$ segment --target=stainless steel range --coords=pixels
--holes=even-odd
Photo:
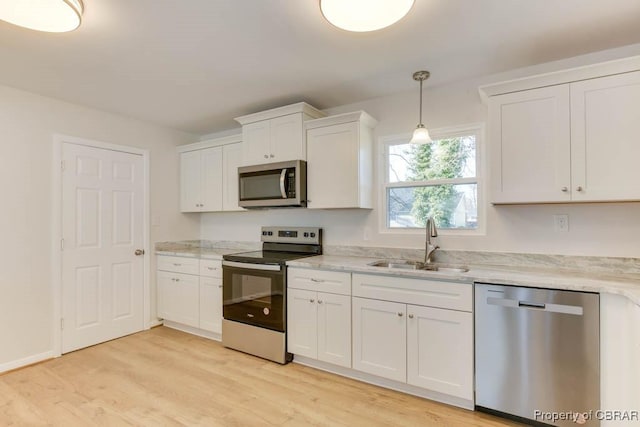
[[[322,229],[309,227],[262,227],[261,239],[263,246],[261,251],[238,253],[223,256],[223,309],[222,342],[224,346],[251,354],[283,364],[291,361],[292,355],[286,350],[286,279],[287,275],[286,261],[322,254]]]

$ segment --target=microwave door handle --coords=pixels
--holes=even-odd
[[[287,170],[286,168],[283,168],[280,175],[280,189],[283,200],[287,198],[287,195],[285,187],[285,182]]]

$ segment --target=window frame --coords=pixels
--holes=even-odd
[[[388,190],[392,188],[399,188],[454,184],[477,184],[477,204],[478,224],[476,229],[438,229],[440,235],[457,235],[472,236],[485,235],[486,213],[484,202],[485,198],[484,151],[485,123],[472,123],[470,124],[433,129],[428,129],[433,140],[443,139],[462,136],[475,135],[476,139],[476,178],[461,178],[419,181],[389,182],[389,146],[398,145],[409,142],[412,135],[408,133],[383,136],[379,137],[378,146],[379,154],[378,175],[379,187],[381,192],[378,198],[379,216],[379,234],[411,235],[424,234],[424,227],[416,228],[392,228],[388,226]]]

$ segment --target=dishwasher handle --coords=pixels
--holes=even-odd
[[[488,305],[500,306],[510,308],[531,310],[543,312],[577,315],[582,316],[583,314],[583,307],[570,305],[545,303],[534,303],[530,302],[504,298],[488,297],[486,301]]]

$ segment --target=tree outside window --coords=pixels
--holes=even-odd
[[[424,228],[427,217],[434,217],[437,225],[440,229],[477,229],[478,223],[477,139],[480,129],[473,129],[451,135],[443,134],[429,144],[419,145],[407,143],[406,140],[389,141],[386,146],[387,178],[386,182],[387,212],[387,228]]]

